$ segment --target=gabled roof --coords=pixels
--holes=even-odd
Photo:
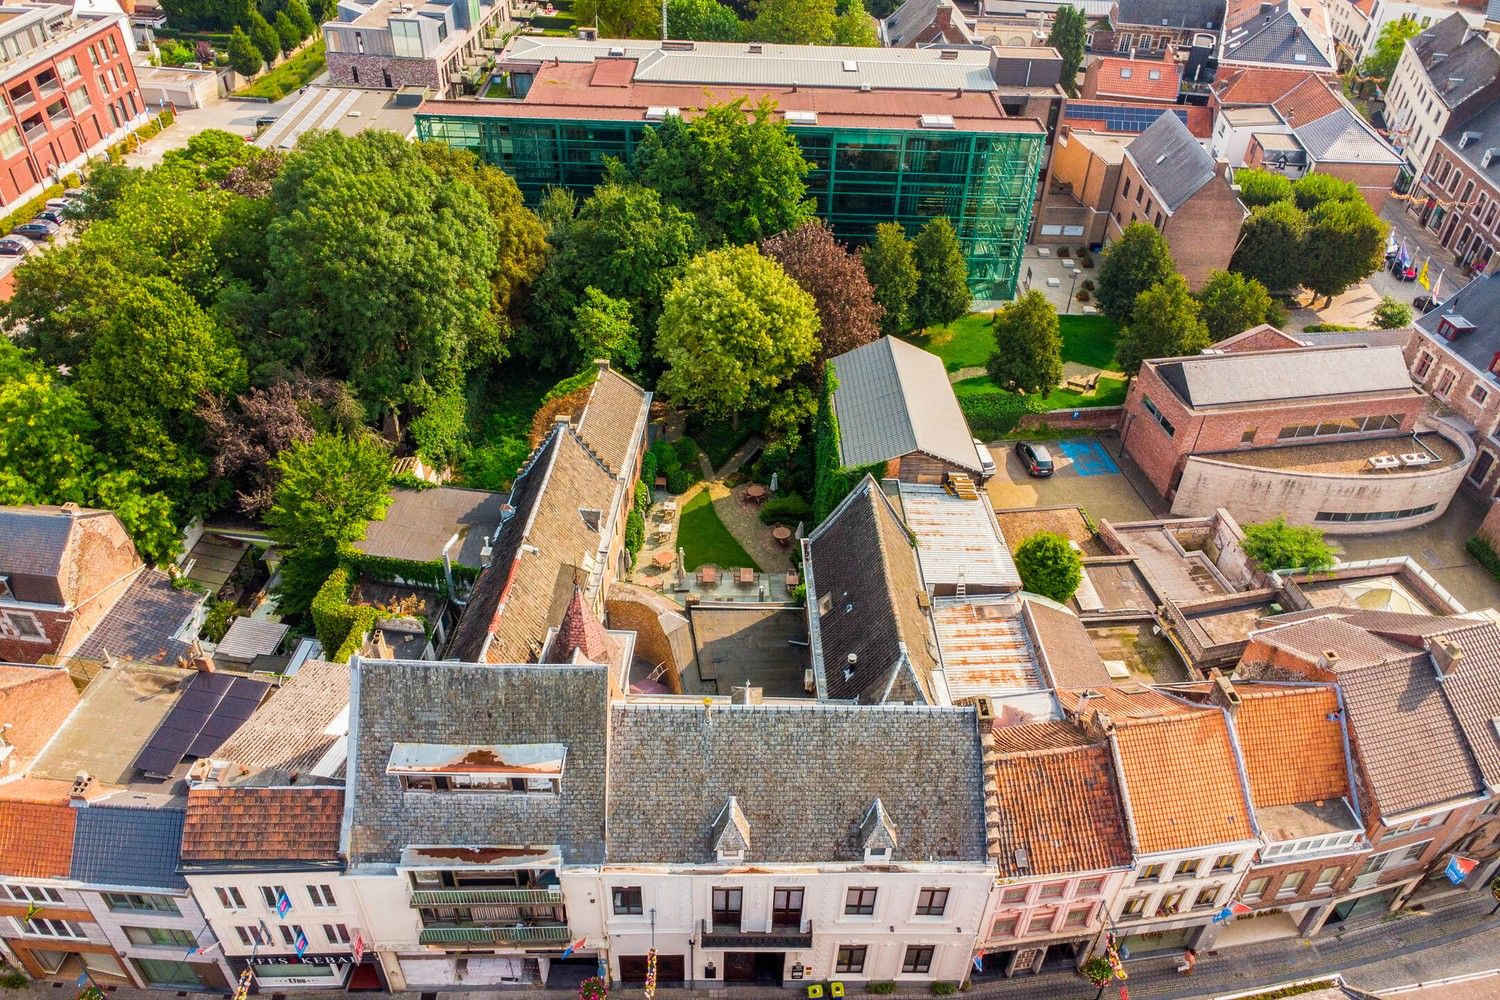
[[[557,845],[568,864],[595,864],[602,860],[608,683],[607,668],[595,665],[482,665],[448,662],[362,660],[353,667],[351,737],[348,783],[351,797],[348,851],[351,866],[393,864],[407,845],[474,846]],[[566,749],[565,770],[557,798],[543,801],[534,796],[450,795],[435,809],[430,793],[403,791],[400,776],[387,772],[396,744],[471,746],[558,744]],[[713,803],[716,814],[725,796]]]
[[[97,885],[127,888],[186,888],[187,882],[178,872],[185,812],[176,808],[146,808],[95,804],[76,810],[76,829],[70,875],[72,879]]]
[[[374,556],[421,563],[441,561],[446,551],[452,562],[477,570],[482,567],[481,552],[501,523],[501,510],[506,500],[505,493],[441,486],[433,488],[393,490],[391,503],[383,519],[369,522],[363,538],[353,544],[358,551]],[[450,550],[445,548],[456,535],[457,540]]]
[[[583,662],[602,664],[613,664],[620,653],[613,639],[608,635],[585,599],[581,588],[575,586],[573,595],[544,657],[544,662],[559,663],[572,663],[580,653]]]
[[[1470,27],[1461,13],[1456,12],[1429,27],[1408,43],[1428,76],[1441,101],[1449,108],[1457,108],[1493,82],[1500,71],[1500,53],[1488,41],[1483,32],[1470,33]]]
[[[1453,342],[1436,338],[1445,350],[1457,355],[1481,372],[1487,372],[1500,347],[1500,277],[1490,274],[1477,277],[1455,293],[1447,296],[1442,307],[1418,318],[1415,323],[1417,328],[1434,337],[1443,318],[1454,315],[1461,316],[1476,324],[1476,328]]]
[[[1286,123],[1295,128],[1306,126],[1337,111],[1342,105],[1328,85],[1315,75],[1308,72],[1300,82],[1270,104]]]
[[[1132,862],[1132,851],[1113,759],[1107,739],[1087,735],[1082,728],[1072,722],[1046,722],[1014,727],[996,726],[991,735],[995,763],[993,768],[994,808],[986,815],[990,834],[990,852],[1002,879],[1128,867]]]
[[[1263,808],[1346,798],[1350,790],[1338,697],[1331,685],[1296,686],[1243,683],[1233,686],[1242,701],[1233,719],[1244,761],[1255,808]]]
[[[1148,854],[1250,840],[1255,837],[1247,796],[1225,714],[1217,708],[1198,708],[1152,690],[1112,688],[1095,691],[1093,697],[1084,699],[1072,691],[1060,695],[1069,712],[1089,714],[1103,709],[1112,723],[1123,772],[1124,789],[1140,853]]]
[[[0,874],[37,878],[67,878],[70,874],[76,826],[76,810],[67,803],[25,801],[13,799],[0,799]]]
[[[190,789],[182,839],[181,857],[184,865],[290,862],[327,864],[338,861],[344,789],[336,787],[302,786],[268,787],[202,787]]]
[[[982,471],[970,431],[957,402],[942,361],[937,356],[893,337],[885,337],[831,359],[838,385],[834,394],[834,409],[838,423],[841,464],[851,468],[882,462],[919,451],[977,474]]]
[[[347,733],[350,692],[350,669],[348,664],[309,659],[214,753],[213,757],[249,768],[252,772],[313,773],[316,766]],[[342,762],[326,769],[325,777],[335,777],[343,773]]]
[[[175,588],[166,573],[150,568],[141,571],[124,594],[79,647],[74,655],[86,659],[103,659],[106,655],[135,662],[172,666],[188,654],[189,643],[179,636],[205,598],[193,590]]]
[[[1169,212],[1174,212],[1215,177],[1214,160],[1176,115],[1162,115],[1126,148],[1126,155],[1134,161],[1141,175],[1156,193]]]
[[[1324,612],[1323,616],[1259,631],[1252,636],[1255,641],[1289,652],[1310,663],[1316,663],[1330,652],[1337,658],[1332,665],[1338,668],[1350,668],[1407,659],[1414,655],[1414,650],[1387,637],[1356,626],[1337,615]]]
[[[1095,75],[1095,92],[1102,97],[1142,98],[1175,102],[1180,89],[1182,70],[1173,60],[1139,60],[1107,56],[1102,56],[1089,66],[1090,73]]]
[[[576,427],[580,439],[617,478],[633,473],[635,453],[644,432],[650,395],[637,384],[606,366],[600,368]]]
[[[889,47],[905,47],[921,45],[973,43],[975,39],[964,15],[951,0],[906,0],[879,23],[882,44]],[[939,23],[940,17],[945,17],[944,23]]]
[[[1482,778],[1491,791],[1500,790],[1500,627],[1492,622],[1485,622],[1447,633],[1444,638],[1459,648],[1462,657],[1443,671],[1441,685],[1473,755]]]
[[[903,673],[916,683],[919,700],[931,701],[930,675],[937,665],[929,616],[919,603],[919,595],[925,593],[911,537],[874,479],[867,476],[809,538],[809,614],[815,618],[814,664],[822,673],[827,697],[871,703],[900,699],[891,687]],[[851,656],[855,657],[849,677],[844,676]]]
[[[1492,188],[1500,190],[1500,155],[1494,155],[1493,151],[1500,146],[1500,101],[1495,101],[1473,115],[1463,115],[1457,123],[1451,123],[1441,138],[1453,157],[1465,160],[1467,173],[1485,179]]]
[[[1046,683],[1053,688],[1085,688],[1110,685],[1112,680],[1081,620],[1069,611],[1055,607],[1046,601],[1028,598],[1025,602],[1024,615],[1029,624]]]
[[[868,829],[863,824],[878,797],[897,835],[893,861],[984,861],[982,754],[973,709],[897,706],[850,706],[825,703],[791,705],[616,704],[612,710],[607,860],[611,863],[713,862],[712,833],[731,795],[743,812],[751,838],[746,863],[862,862]]]
[[[1223,107],[1270,105],[1306,81],[1318,78],[1309,70],[1268,67],[1224,67],[1212,87]]]
[[[1322,72],[1330,72],[1335,68],[1326,40],[1321,38],[1306,24],[1287,0],[1269,8],[1226,30],[1222,57],[1224,61],[1282,65],[1291,68],[1306,68]]]
[[[1222,27],[1225,10],[1224,0],[1118,0],[1118,23],[1135,26],[1167,27],[1212,30]]]
[[[1273,402],[1374,393],[1413,393],[1411,379],[1400,348],[1353,346],[1262,351],[1154,360],[1149,362],[1185,404],[1196,407]]]
[[[77,606],[129,575],[141,563],[128,536],[112,511],[63,506],[36,505],[0,508],[0,576],[10,577],[9,586],[16,600],[42,604]],[[84,535],[92,539],[85,545]]]

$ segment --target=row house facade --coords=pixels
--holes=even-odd
[[[1404,155],[1409,176],[1421,177],[1440,137],[1452,127],[1461,126],[1480,111],[1492,105],[1500,90],[1500,55],[1481,32],[1475,31],[1461,14],[1455,13],[1413,37],[1404,48],[1385,92],[1385,116],[1393,143]]]
[[[1467,276],[1489,273],[1496,269],[1496,249],[1500,244],[1500,103],[1492,102],[1485,110],[1442,133],[1416,186],[1418,221],[1435,235],[1438,242],[1451,256],[1449,261],[1434,261],[1434,266],[1446,265]]]

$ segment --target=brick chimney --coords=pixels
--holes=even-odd
[[[1460,668],[1464,654],[1462,648],[1448,636],[1435,636],[1427,640],[1427,649],[1438,669],[1440,675],[1446,675],[1456,673]]]
[[[206,652],[198,641],[194,640],[189,647],[190,661],[194,669],[201,673],[214,673],[215,665],[211,656]]]
[[[1209,671],[1208,678],[1210,685],[1210,702],[1224,709],[1233,717],[1241,706],[1241,697],[1229,680],[1218,668],[1214,668]]]
[[[934,22],[934,27],[946,29],[952,27],[952,7],[947,4],[942,4],[938,8]]]

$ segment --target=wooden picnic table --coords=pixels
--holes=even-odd
[[[751,501],[758,503],[766,499],[767,491],[763,485],[757,483],[753,483],[746,488],[746,498]]]
[[[785,525],[777,525],[772,531],[772,536],[779,546],[786,549],[789,545],[792,537],[792,530]]]
[[[655,553],[652,557],[652,561],[655,565],[664,569],[669,568],[675,563],[676,556],[674,552],[669,550],[665,550]]]
[[[709,586],[716,584],[719,578],[719,574],[717,568],[710,566],[702,566],[697,573],[697,579],[700,585]]]
[[[737,582],[743,585],[753,585],[756,577],[755,570],[747,567],[744,567],[737,570]]]

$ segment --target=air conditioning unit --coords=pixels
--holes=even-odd
[[[1371,467],[1377,469],[1391,469],[1399,467],[1402,462],[1395,455],[1385,454],[1371,456],[1368,461]]]
[[[1428,465],[1435,461],[1432,455],[1425,453],[1407,453],[1400,456],[1400,461],[1403,466],[1410,467],[1415,467]]]

